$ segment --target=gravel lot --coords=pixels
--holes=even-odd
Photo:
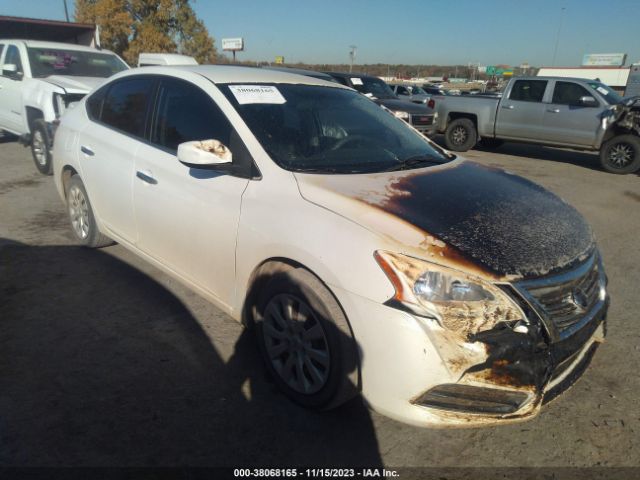
[[[485,164],[502,167],[540,183],[568,201],[586,216],[596,232],[609,276],[612,301],[607,342],[599,349],[589,370],[573,388],[544,408],[539,417],[526,423],[480,429],[446,430],[411,428],[370,411],[357,399],[337,410],[325,413],[308,412],[288,402],[266,378],[252,338],[241,326],[187,289],[117,245],[94,252],[74,245],[63,206],[54,189],[52,178],[38,175],[28,150],[7,138],[0,146],[0,466],[295,466],[436,466],[475,467],[640,466],[640,374],[640,323],[638,319],[640,272],[640,175],[610,175],[599,169],[596,155],[565,150],[509,144],[494,152],[472,150],[465,156]]]

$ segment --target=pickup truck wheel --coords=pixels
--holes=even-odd
[[[35,165],[39,172],[45,175],[52,175],[52,167],[50,145],[51,145],[49,133],[46,124],[43,120],[39,119],[34,121],[31,136],[31,150]]]
[[[102,234],[98,229],[88,196],[85,188],[79,176],[75,174],[68,183],[66,191],[67,208],[72,229],[75,237],[82,245],[93,248],[97,248],[107,246],[114,243],[111,239]]]
[[[267,369],[279,388],[288,398],[305,407],[317,409],[334,408],[350,399],[358,392],[351,378],[357,378],[358,366],[356,345],[351,335],[347,319],[334,297],[316,277],[305,269],[299,268],[275,274],[259,294],[255,312],[254,324],[258,341]]]
[[[473,121],[467,118],[460,118],[451,122],[448,126],[445,132],[445,141],[446,145],[449,150],[462,152],[467,151],[475,146],[477,142],[477,131]]]
[[[640,169],[640,138],[634,135],[628,134],[613,137],[609,140],[601,147],[600,154],[600,159],[602,167],[607,171],[611,173],[622,174],[632,173]]]

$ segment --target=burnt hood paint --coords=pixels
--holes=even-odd
[[[497,275],[523,278],[540,276],[566,268],[590,254],[595,246],[591,228],[577,211],[558,197],[540,186],[521,177],[467,161],[457,161],[450,165],[402,172],[355,175],[324,175],[296,174],[302,195],[311,202],[322,205],[344,215],[350,215],[352,220],[361,224],[367,215],[356,215],[345,207],[341,212],[341,203],[329,198],[333,194],[350,197],[387,212],[415,226],[427,234],[438,238],[461,253],[467,260]]]

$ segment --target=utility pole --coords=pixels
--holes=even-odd
[[[350,51],[349,50],[350,62],[350,67],[349,71],[351,74],[353,67],[354,61],[356,57],[357,50],[357,46],[353,45],[351,45],[350,47],[349,45]]]
[[[552,66],[556,66],[556,59],[559,42],[563,21],[564,11],[565,13],[566,8],[562,7],[560,12],[560,16],[558,29],[556,37],[556,39],[553,56]]]

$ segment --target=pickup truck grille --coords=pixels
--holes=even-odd
[[[601,296],[601,289],[605,286],[604,273],[596,253],[589,260],[567,273],[536,280],[520,282],[516,287],[522,292],[542,318],[553,324],[561,336],[569,335],[579,328],[582,321],[588,317],[592,317],[595,310],[599,310],[605,300]]]
[[[412,115],[411,118],[411,123],[412,125],[416,125],[425,126],[432,125],[434,120],[434,116],[432,115]]]

